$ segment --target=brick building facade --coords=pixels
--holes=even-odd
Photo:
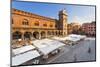
[[[35,14],[31,13],[16,9],[12,9],[12,37],[13,41],[15,39],[21,39],[23,40],[28,39],[32,39],[36,38],[34,39],[39,39],[52,36],[55,35],[57,36],[64,35],[62,36],[67,35],[67,20],[68,16],[65,10],[63,10],[59,11],[59,18],[58,20],[56,19],[51,18],[42,16]]]
[[[69,24],[67,24],[68,34],[73,34],[74,31],[78,32],[81,26],[79,23],[73,22]]]
[[[86,34],[89,36],[95,36],[96,34],[96,23],[94,21],[91,23],[86,23],[82,24],[82,29],[85,33]]]

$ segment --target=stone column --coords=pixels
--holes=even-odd
[[[38,38],[41,39],[41,33],[39,31]]]
[[[21,38],[23,41],[24,39],[24,33],[22,33]]]
[[[33,35],[31,31],[30,40],[33,40]]]
[[[48,36],[48,33],[46,31],[45,33],[45,38],[49,37]]]

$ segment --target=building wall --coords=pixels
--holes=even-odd
[[[85,23],[82,25],[82,29],[87,35],[91,36],[95,36],[96,32],[96,27],[95,22],[91,22],[93,23]]]
[[[72,31],[77,31],[78,32],[81,26],[79,23],[74,22],[67,25],[68,30],[68,34],[72,34],[74,32]]]
[[[71,24],[68,24],[67,26],[68,34],[72,34],[73,28]]]
[[[30,39],[34,36],[32,35],[37,36],[39,37],[36,37],[41,39],[41,36],[43,38],[48,36],[51,35],[67,35],[67,31],[66,28],[67,30],[67,22],[62,22],[64,21],[60,22],[64,25],[66,25],[66,26],[61,26],[65,29],[60,29],[62,28],[58,27],[62,25],[59,25],[59,20],[54,19],[38,15],[27,12],[21,11],[22,10],[13,9],[12,12],[12,37],[17,36],[15,35],[19,34],[19,37],[17,38],[23,38],[21,39],[29,38]],[[63,32],[66,33],[66,34],[63,34]],[[17,34],[16,33],[17,31]]]

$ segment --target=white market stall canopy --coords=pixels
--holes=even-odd
[[[52,38],[60,41],[63,41],[67,39],[65,37],[61,38],[63,37],[57,37],[55,36]]]
[[[16,49],[12,49],[12,53],[15,55],[25,52],[36,48],[32,45],[27,45]]]
[[[80,38],[81,39],[87,37],[85,35],[81,35],[71,34],[67,36],[72,37]]]
[[[28,61],[40,56],[40,55],[36,50],[32,50],[32,51],[27,52],[16,56],[12,57],[12,66],[15,66],[20,65]]]
[[[69,35],[65,37],[54,37],[52,38],[60,41],[64,41],[67,40],[75,42],[80,40],[81,39],[82,39],[86,37],[85,35],[80,35],[73,34]]]
[[[44,40],[37,40],[33,41],[33,44],[45,55],[46,55],[55,50],[65,45],[65,44],[62,43],[58,41],[54,40],[46,39],[42,39]]]
[[[64,41],[67,40],[75,42],[81,39],[79,38],[78,38],[66,36],[66,37],[61,38],[59,37],[55,37],[53,38],[60,41]]]
[[[76,42],[80,40],[80,38],[68,37],[66,37],[66,40]]]

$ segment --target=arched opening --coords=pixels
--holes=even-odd
[[[51,32],[49,31],[46,33],[49,35],[51,35]]]
[[[66,35],[66,32],[64,32],[64,35]]]
[[[46,36],[46,34],[43,30],[41,33],[41,38],[45,38]]]
[[[27,39],[31,40],[29,39],[31,39],[31,34],[32,36],[31,32],[25,32],[24,34],[24,38]]]
[[[57,35],[57,31],[55,31],[55,35]]]
[[[60,32],[61,35],[63,35],[63,32]]]
[[[12,20],[12,24],[14,24],[13,18]]]
[[[57,31],[57,36],[59,36],[59,31]]]
[[[37,39],[39,39],[39,32],[36,31],[33,33],[33,37]]]
[[[60,31],[59,30],[58,35],[60,35]]]
[[[22,22],[23,25],[29,25],[29,23],[27,19],[24,19]]]
[[[12,39],[21,39],[22,33],[18,31],[14,32],[12,35]]]
[[[52,35],[54,35],[54,31],[52,31]]]

